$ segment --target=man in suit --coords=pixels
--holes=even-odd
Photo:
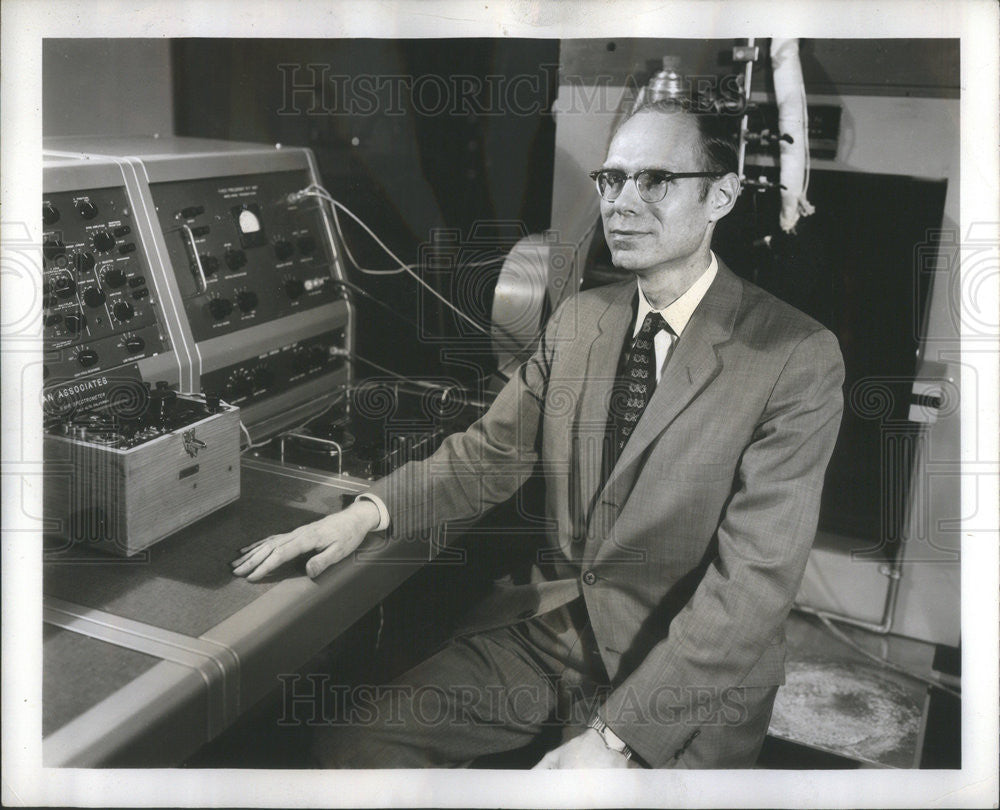
[[[763,741],[785,661],[783,628],[814,538],[824,472],[835,442],[842,410],[843,364],[835,337],[813,320],[732,274],[709,249],[715,224],[733,208],[739,191],[734,145],[705,118],[662,102],[637,110],[617,129],[596,180],[607,242],[615,265],[635,278],[576,295],[555,311],[533,356],[499,394],[487,414],[466,432],[449,437],[429,460],[403,466],[345,511],[252,546],[234,563],[234,573],[255,581],[294,556],[316,551],[305,567],[311,577],[350,554],[371,530],[388,528],[390,540],[454,519],[471,517],[512,496],[539,461],[545,478],[549,535],[529,583],[500,589],[455,639],[367,706],[366,722],[320,731],[316,754],[324,764],[354,767],[450,766],[528,743],[553,717],[574,719],[587,728],[545,755],[540,767],[751,767]]]

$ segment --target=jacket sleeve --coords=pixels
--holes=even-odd
[[[409,536],[452,520],[473,518],[511,497],[531,474],[539,457],[539,435],[548,381],[558,341],[557,334],[561,317],[572,304],[569,300],[553,313],[533,354],[508,381],[485,414],[465,431],[448,436],[435,453],[423,461],[407,463],[372,486],[368,493],[383,500],[390,518],[389,535],[393,537]]]
[[[598,714],[651,767],[664,767],[701,722],[723,722],[732,712],[727,688],[740,685],[780,630],[795,598],[815,535],[824,476],[837,436],[843,408],[843,363],[835,336],[821,329],[802,339],[789,355],[739,463],[734,490],[717,528],[717,552],[688,603],[671,621],[668,635],[654,646],[637,668],[612,691]]]

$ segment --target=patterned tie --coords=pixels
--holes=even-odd
[[[605,471],[609,474],[626,444],[648,403],[656,386],[656,365],[654,339],[658,332],[662,329],[674,334],[670,327],[658,312],[651,312],[646,315],[638,333],[626,350],[622,360],[621,371],[616,380],[611,400],[609,427],[612,434],[605,461]]]

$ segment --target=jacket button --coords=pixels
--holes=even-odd
[[[587,585],[592,585],[596,582],[597,578],[593,571],[588,570],[583,573],[582,578],[583,583]]]

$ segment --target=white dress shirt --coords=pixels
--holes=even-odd
[[[718,268],[718,261],[712,252],[709,266],[695,282],[682,294],[672,302],[658,311],[676,334],[671,334],[662,328],[654,338],[654,345],[656,365],[656,379],[659,383],[662,372],[676,342],[715,278]],[[380,521],[373,531],[382,531],[389,527],[391,519],[385,503],[376,496],[365,493],[358,496],[358,500],[367,500],[374,504],[378,510]],[[638,335],[645,316],[653,310],[637,281],[639,298],[637,318],[633,330],[633,338]]]
[[[675,334],[670,333],[662,329],[654,336],[654,344],[656,367],[656,379],[659,383],[663,370],[676,342],[688,323],[694,311],[705,295],[717,273],[718,263],[713,252],[709,266],[689,288],[671,303],[659,310],[653,310],[637,281],[639,299],[637,317],[633,330],[633,339],[638,335],[645,317],[649,312],[658,311]]]

